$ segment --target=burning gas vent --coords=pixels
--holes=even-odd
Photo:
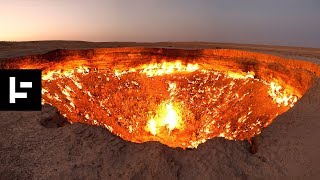
[[[42,62],[43,56],[34,61],[30,57],[19,61],[19,68],[43,68],[43,103],[48,103],[58,108],[61,113],[70,121],[102,126],[117,135],[126,140],[138,143],[149,141],[158,141],[171,147],[193,148],[209,139],[216,137],[222,137],[232,140],[243,140],[248,139],[260,133],[262,129],[270,124],[276,116],[286,111],[295,104],[311,84],[311,78],[316,75],[309,70],[298,68],[299,61],[296,66],[286,65],[272,56],[261,55],[262,60],[259,60],[258,54],[237,51],[215,50],[194,51],[155,49],[123,49],[87,50],[85,54],[71,52],[58,56],[54,54],[59,59],[47,58]],[[312,65],[307,64],[308,69],[313,68]]]

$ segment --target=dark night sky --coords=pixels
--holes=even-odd
[[[320,0],[314,0],[55,0],[0,0],[0,40],[10,41],[39,40],[76,40],[99,41],[135,41],[139,42],[160,41],[203,41],[226,42],[284,45],[320,47]]]

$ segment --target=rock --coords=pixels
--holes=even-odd
[[[47,104],[43,106],[42,114],[41,115],[40,124],[45,127],[48,128],[55,128],[62,127],[70,123],[68,121],[64,116],[61,115],[56,107],[53,107]]]

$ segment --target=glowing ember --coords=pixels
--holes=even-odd
[[[129,56],[124,53],[122,61],[112,60],[115,56],[96,55],[97,58],[107,58],[96,61],[88,60],[69,60],[53,63],[49,62],[45,65],[22,62],[18,68],[34,68],[45,67],[43,73],[43,103],[48,103],[58,108],[61,113],[70,121],[102,126],[125,140],[140,143],[148,141],[158,141],[171,147],[194,148],[209,139],[216,137],[222,137],[232,140],[243,140],[248,139],[260,133],[263,128],[268,126],[278,114],[281,114],[293,106],[306,90],[306,86],[293,87],[294,83],[299,81],[290,77],[296,77],[308,79],[309,71],[305,73],[299,71],[296,75],[286,76],[289,71],[281,73],[270,70],[275,64],[258,64],[252,61],[244,63],[236,58],[235,62],[226,60],[213,60],[207,57],[218,57],[222,58],[226,56],[225,51],[202,51],[196,56],[190,56],[199,61],[168,60],[144,61],[145,63],[133,63],[129,60],[123,59],[135,57],[134,62],[141,62],[136,60],[144,57],[139,53]],[[237,57],[238,50],[230,55]],[[275,79],[273,74],[280,77]],[[122,51],[115,49],[116,53]],[[150,50],[153,54],[156,50]],[[284,82],[289,79],[290,83]],[[283,67],[279,65],[278,69]]]

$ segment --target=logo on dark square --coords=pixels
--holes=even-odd
[[[20,70],[4,69],[0,69],[0,85],[1,83],[0,90],[0,111],[41,111],[41,70]]]

